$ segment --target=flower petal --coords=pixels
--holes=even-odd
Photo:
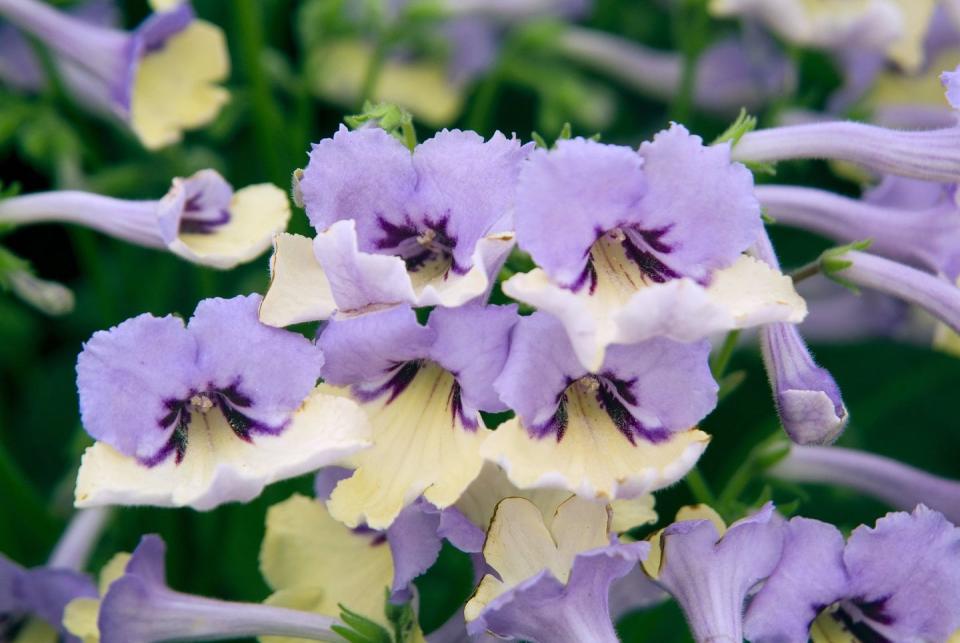
[[[260,308],[259,315],[261,322],[272,326],[281,327],[304,322],[328,319],[337,309],[327,278],[313,252],[313,240],[299,235],[282,233],[274,238],[274,252],[270,264],[271,282]]]

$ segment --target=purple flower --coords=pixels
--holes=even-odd
[[[163,541],[156,535],[144,536],[125,566],[124,573],[110,584],[99,605],[97,628],[101,643],[147,643],[153,641],[175,639],[200,640],[232,639],[262,635],[270,635],[331,640],[336,636],[330,627],[339,623],[335,619],[303,611],[252,603],[233,603],[177,592],[166,586],[164,566],[165,548]]]
[[[768,472],[774,477],[795,482],[837,485],[857,491],[885,502],[896,509],[909,510],[920,503],[944,514],[952,523],[960,523],[960,481],[945,479],[885,457],[855,450],[837,447],[809,447],[794,446],[787,457]]]
[[[698,60],[694,101],[704,110],[725,115],[734,114],[743,107],[755,109],[783,94],[792,92],[795,75],[790,63],[768,38],[752,33],[752,38],[723,40],[709,47]],[[680,54],[652,49],[630,40],[603,32],[569,25],[560,35],[557,45],[564,55],[581,64],[612,76],[629,87],[663,100],[670,100],[679,92],[683,73],[683,62]]]
[[[228,93],[216,85],[227,76],[229,65],[223,34],[217,27],[195,19],[189,3],[183,2],[169,10],[154,14],[131,33],[97,25],[59,11],[37,0],[0,0],[0,15],[25,32],[35,37],[54,52],[66,86],[81,102],[96,110],[113,116],[128,124],[147,148],[157,148],[179,141],[183,130],[198,127],[213,119],[228,98]]]
[[[610,536],[608,510],[604,505],[574,497],[561,505],[549,520],[534,504],[524,498],[507,498],[498,505],[484,548],[484,559],[498,575],[486,574],[465,608],[468,632],[475,636],[488,632],[500,637],[513,637],[541,643],[563,643],[581,641],[614,642],[618,641],[609,616],[608,595],[611,584],[626,575],[650,550],[646,542],[622,543]]]
[[[120,239],[148,247],[165,249],[192,262],[223,269],[230,268],[259,256],[269,245],[274,235],[285,228],[290,215],[289,203],[285,194],[273,185],[261,183],[236,191],[214,170],[203,170],[190,177],[174,179],[170,191],[160,200],[130,201],[77,191],[44,192],[3,199],[0,203],[0,223],[26,224],[52,221],[74,223],[95,229]]]
[[[792,440],[800,444],[822,444],[834,442],[849,421],[849,415],[841,397],[839,388],[830,373],[825,369],[816,365],[796,326],[782,323],[764,325],[760,331],[760,342],[763,359],[774,394],[775,404],[783,427]],[[756,255],[773,268],[779,269],[779,263],[769,239],[764,231],[759,238],[755,247]]]
[[[768,503],[755,514],[734,523],[727,528],[717,514],[707,507],[699,506],[682,510],[676,522],[652,537],[653,551],[643,565],[648,574],[677,600],[683,610],[695,638],[698,642],[717,641],[739,641],[743,640],[742,621],[744,604],[751,589],[758,583],[769,576],[781,558],[784,544],[784,528],[781,520],[775,516],[772,504]]]
[[[502,399],[518,416],[497,428],[482,447],[483,456],[502,465],[511,481],[520,488],[556,487],[588,497],[607,499],[636,496],[665,486],[683,477],[705,448],[710,437],[692,427],[715,407],[717,388],[708,367],[709,344],[705,341],[686,345],[659,337],[636,345],[611,346],[597,373],[590,373],[579,363],[560,321],[543,311],[522,319],[514,328],[509,357],[494,386]]]
[[[752,174],[745,168],[730,161],[728,145],[708,147],[678,124],[634,150],[577,139],[560,142],[556,150],[534,152],[521,173],[518,190],[516,225],[518,245],[531,254],[540,269],[514,276],[503,285],[506,294],[558,316],[566,328],[579,359],[592,372],[600,368],[607,345],[634,343],[660,335],[683,341],[696,341],[715,331],[773,321],[800,321],[806,311],[788,279],[743,254],[762,229],[759,207],[753,195]]]
[[[889,258],[919,266],[953,280],[960,276],[960,210],[954,198],[955,187],[888,176],[878,187],[866,194],[862,201],[811,188],[767,185],[757,187],[755,193],[767,212],[779,223],[811,230],[843,244],[865,239],[871,239],[871,251]]]
[[[911,513],[892,513],[878,520],[875,527],[859,526],[850,536],[845,546],[837,529],[825,523],[797,518],[788,522],[784,553],[776,568],[753,599],[746,614],[746,634],[751,641],[806,641],[812,623],[814,640],[837,640],[945,641],[960,627],[960,531],[938,513],[920,505]]]
[[[318,341],[328,359],[322,373],[326,388],[339,387],[335,393],[355,399],[366,412],[373,427],[373,447],[352,459],[355,473],[337,485],[328,504],[332,516],[352,527],[364,522],[373,529],[386,529],[404,508],[421,495],[439,509],[452,505],[480,472],[482,465],[480,446],[488,436],[478,411],[501,411],[507,409],[492,386],[507,357],[510,332],[518,318],[515,307],[471,305],[433,310],[426,326],[421,326],[410,307],[394,307],[358,317],[333,320],[326,325]]]
[[[68,634],[62,625],[64,611],[67,604],[77,598],[98,596],[95,585],[87,576],[72,569],[48,566],[26,569],[0,554],[0,636],[6,641],[8,635],[12,636],[17,627],[33,616],[38,618],[62,634],[71,643],[78,640]],[[39,627],[27,621],[23,628]]]
[[[368,445],[366,418],[353,403],[314,391],[324,359],[318,347],[302,336],[263,325],[256,319],[261,297],[255,295],[227,300],[211,299],[201,302],[188,325],[174,316],[159,318],[145,313],[110,330],[96,333],[85,345],[77,366],[81,414],[85,430],[98,441],[83,456],[76,492],[77,505],[127,504],[188,505],[205,510],[223,502],[252,499],[270,482],[308,472]]]
[[[411,151],[379,127],[350,131],[343,127],[332,137],[315,145],[298,186],[310,221],[318,231],[311,258],[306,251],[307,239],[290,235],[278,238],[273,265],[273,282],[262,312],[264,322],[279,325],[327,317],[335,310],[354,314],[389,304],[408,303],[414,306],[457,306],[487,295],[513,243],[512,222],[517,171],[529,148],[498,133],[487,142],[473,132],[443,131]]]

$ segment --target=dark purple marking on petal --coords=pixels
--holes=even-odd
[[[455,424],[457,418],[459,417],[461,423],[466,430],[473,432],[478,428],[478,423],[475,417],[468,417],[464,412],[462,400],[462,389],[459,383],[455,380],[450,392],[448,403],[450,407],[452,420]]]
[[[894,643],[889,639],[878,633],[863,621],[853,619],[842,607],[830,615],[834,620],[840,623],[845,630],[852,634],[855,639],[861,643]]]
[[[423,365],[422,359],[395,364],[388,372],[389,376],[382,384],[372,389],[363,388],[363,384],[352,386],[352,393],[362,402],[370,402],[389,392],[389,396],[385,403],[391,403],[409,386]]]
[[[890,597],[885,596],[872,601],[866,601],[862,598],[856,598],[851,600],[852,604],[856,606],[864,616],[877,623],[885,625],[892,625],[894,622],[894,618],[886,612],[886,604]]]
[[[627,406],[632,398],[635,402],[634,396],[630,394],[628,388],[631,382],[619,381],[609,376],[597,377],[599,385],[596,392],[598,402],[614,423],[619,432],[624,435],[632,445],[636,445],[635,437],[638,436],[652,443],[662,442],[669,438],[670,433],[662,428],[652,429],[648,428],[633,415]],[[629,398],[619,396],[622,391],[628,391]]]
[[[681,276],[648,250],[644,249],[631,232],[641,236],[642,241],[654,249],[661,248],[670,248],[661,243],[658,238],[667,231],[660,232],[660,236],[647,231],[633,229],[627,230],[621,243],[627,257],[634,262],[647,278],[656,283],[663,283],[671,279],[676,279]],[[653,234],[653,244],[648,243],[647,236]]]
[[[673,246],[667,244],[662,241],[662,237],[668,233],[674,225],[670,224],[661,228],[650,230],[635,229],[636,232],[639,233],[644,242],[653,250],[660,253],[668,254],[673,251]]]
[[[417,226],[409,216],[405,216],[404,224],[400,225],[388,221],[381,216],[377,217],[378,225],[383,232],[383,237],[376,242],[377,249],[390,251],[403,259],[408,271],[415,272],[431,262],[439,261],[451,263],[451,269],[458,274],[466,273],[468,268],[459,266],[453,261],[452,251],[458,241],[449,231],[450,217],[448,213],[434,221],[424,217],[425,226]]]
[[[185,402],[175,402],[181,407],[170,415],[164,417],[164,421],[171,417],[176,421],[176,425],[167,442],[157,453],[146,458],[138,458],[140,464],[151,468],[165,461],[173,453],[176,465],[180,464],[185,456],[188,443],[188,431],[191,418],[191,414]],[[168,401],[164,403],[169,407],[172,403]],[[165,428],[174,420],[170,420],[164,427]]]
[[[185,203],[184,212],[179,228],[179,233],[196,234],[209,234],[232,219],[229,209],[225,208],[213,209],[203,207],[200,202],[204,195],[200,192],[190,197]]]
[[[597,288],[598,280],[597,271],[591,258],[585,266],[576,280],[569,288],[574,292],[579,292],[584,286],[589,284],[588,293],[592,296]]]

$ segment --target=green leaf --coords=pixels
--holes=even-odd
[[[530,134],[535,143],[536,147],[544,149],[549,149],[550,146],[546,143],[545,139],[538,132],[534,131]]]
[[[851,266],[853,262],[844,257],[848,252],[866,250],[872,243],[872,239],[866,239],[826,250],[821,255],[819,261],[820,271],[827,277],[855,293],[859,294],[859,288],[854,284],[839,274]]]
[[[558,135],[557,140],[569,140],[572,136],[572,127],[570,121],[564,123],[559,134]]]
[[[352,643],[391,643],[391,638],[389,632],[379,624],[351,610],[342,604],[337,604],[341,611],[340,618],[347,627],[334,630]]]
[[[5,248],[0,245],[0,288],[7,289],[10,287],[10,274],[18,272],[29,271],[31,270],[29,262],[17,256]]]
[[[393,626],[394,640],[395,643],[406,643],[412,640],[417,621],[411,602],[407,602],[400,604],[395,604],[390,602],[391,593],[388,587],[385,591],[385,615],[387,619]]]
[[[736,120],[721,134],[713,141],[714,145],[729,142],[734,146],[739,142],[743,135],[756,129],[757,125],[757,118],[747,113],[746,108],[742,108]]]
[[[382,102],[375,104],[366,100],[361,113],[344,117],[344,122],[349,126],[354,129],[371,124],[378,126],[402,142],[412,151],[417,143],[417,139],[412,114],[405,109],[395,104]]]

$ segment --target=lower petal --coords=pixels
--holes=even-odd
[[[472,257],[472,267],[464,274],[460,275],[448,270],[432,279],[418,280],[418,273],[413,273],[411,277],[417,296],[416,306],[432,306],[455,307],[460,306],[489,293],[498,273],[514,244],[513,234],[503,234],[483,238],[478,241]]]
[[[274,238],[274,252],[271,261],[271,283],[261,305],[259,313],[260,321],[271,326],[281,327],[304,322],[328,319],[337,309],[326,275],[314,255],[312,239],[301,236],[282,232]]]
[[[129,505],[186,506],[205,511],[226,502],[248,501],[256,497],[267,484],[299,475],[332,463],[369,445],[369,426],[361,409],[353,401],[326,395],[317,389],[294,415],[286,429],[277,435],[257,435],[249,442],[238,438],[219,411],[208,412],[206,425],[200,420],[194,420],[189,429],[188,447],[179,465],[172,456],[150,468],[100,442],[87,449],[82,459],[75,494],[76,506]]]
[[[455,381],[452,375],[434,364],[423,367],[401,394],[388,403],[383,397],[362,405],[368,414],[373,428],[373,447],[355,456],[351,461],[357,468],[352,477],[340,482],[331,496],[328,506],[333,517],[353,528],[362,522],[375,529],[384,529],[390,525],[403,508],[421,495],[438,508],[451,506],[480,472],[483,462],[480,456],[480,446],[488,435],[478,416],[478,429],[466,430],[457,412],[451,406]]]

